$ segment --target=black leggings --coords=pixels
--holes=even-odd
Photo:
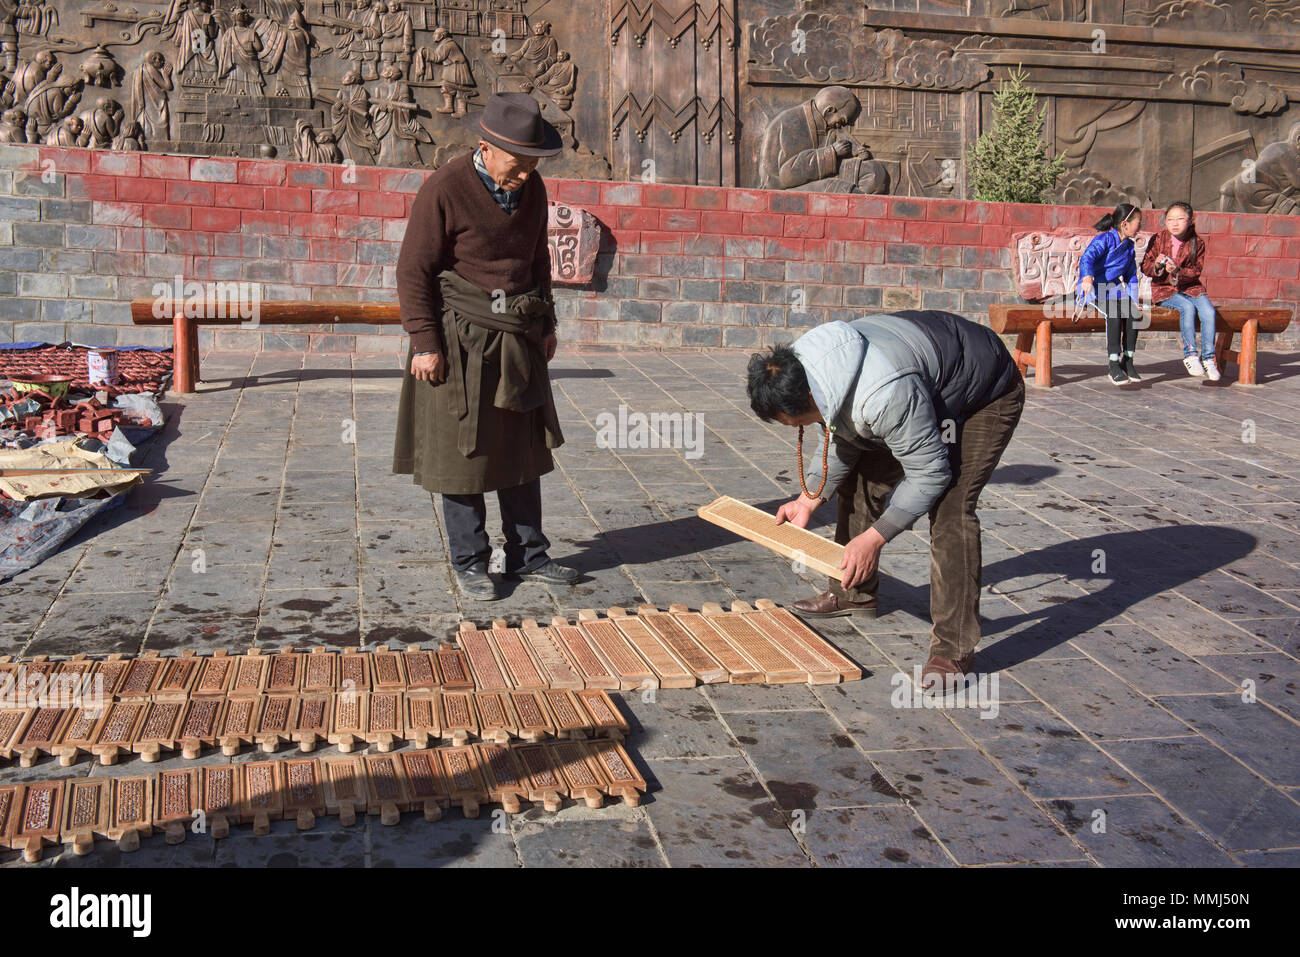
[[[1140,308],[1126,295],[1117,299],[1099,299],[1098,304],[1106,314],[1107,351],[1109,356],[1122,355],[1122,352],[1135,352],[1137,333],[1133,323]],[[1121,328],[1123,333],[1123,350],[1121,350]]]

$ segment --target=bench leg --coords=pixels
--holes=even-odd
[[[195,319],[187,323],[188,328],[187,332],[189,347],[189,352],[191,375],[191,390],[196,389],[198,384],[201,380],[200,369],[200,358],[198,342],[198,323]]]
[[[1050,319],[1038,323],[1036,331],[1035,366],[1035,384],[1040,387],[1047,388],[1052,387],[1052,325]]]
[[[1020,332],[1017,337],[1016,347],[1013,356],[1023,376],[1027,374],[1028,368],[1034,365],[1031,351],[1033,346],[1034,334],[1030,332]]]
[[[193,381],[194,368],[191,356],[192,344],[191,329],[195,323],[181,312],[175,315],[173,321],[173,392],[180,394],[188,394],[194,392]]]
[[[1242,341],[1237,360],[1239,369],[1238,383],[1242,385],[1257,385],[1257,370],[1256,366],[1258,323],[1258,319],[1248,319],[1243,323],[1242,332]]]

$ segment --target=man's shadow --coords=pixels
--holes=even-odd
[[[1200,578],[1251,553],[1258,541],[1244,531],[1224,526],[1191,524],[1107,533],[1040,548],[986,565],[982,581],[1015,601],[1017,594],[1030,595],[1037,586],[1033,584],[1002,592],[998,587],[1001,583],[1033,577],[1043,585],[1061,581],[1076,582],[1088,592],[1074,597],[1047,597],[1045,607],[994,619],[982,618],[985,633],[979,652],[982,670],[1003,669],[1035,657],[1108,622],[1137,603]],[[882,616],[892,607],[903,607],[928,621],[930,584],[911,586],[887,575],[888,557],[882,563]]]
[[[992,563],[983,569],[983,584],[996,588],[1002,582],[1033,577],[1045,584],[1061,580],[1080,582],[1088,592],[1074,597],[1049,598],[1046,608],[984,621],[998,630],[986,633],[980,660],[991,667],[1005,668],[1036,656],[1109,621],[1141,601],[1200,578],[1251,553],[1258,541],[1244,531],[1224,526],[1187,524],[1106,533],[1043,547]],[[582,550],[568,562],[583,572],[692,556],[741,540],[733,533],[693,516],[666,522],[612,529],[598,538],[573,542]],[[886,545],[881,564],[882,617],[892,609],[904,609],[928,621],[930,584],[911,585],[889,574],[889,549]],[[771,514],[785,499],[752,504]],[[1018,593],[1028,594],[1037,586],[1030,585]],[[807,595],[791,595],[786,603]]]

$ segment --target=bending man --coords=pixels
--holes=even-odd
[[[833,321],[811,330],[792,344],[754,355],[748,367],[748,391],[753,410],[764,420],[792,426],[823,425],[823,438],[804,475],[804,494],[780,507],[776,520],[805,528],[817,507],[837,491],[840,498],[835,542],[845,545],[843,583],[831,580],[827,592],[792,605],[802,615],[813,618],[876,613],[879,557],[882,547],[928,513],[931,539],[931,653],[922,675],[929,687],[973,672],[973,654],[980,637],[978,614],[982,568],[977,500],[1011,438],[1023,409],[1025,390],[1019,370],[999,338],[990,329],[953,314],[935,311],[905,311],[892,315],[869,316],[851,322]]]

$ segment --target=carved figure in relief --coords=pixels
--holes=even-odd
[[[78,116],[82,123],[82,131],[78,141],[78,146],[100,149],[109,149],[118,134],[125,115],[121,106],[115,99],[106,96],[100,97],[94,106],[82,111]]]
[[[224,93],[234,95],[265,95],[261,65],[262,42],[252,24],[252,16],[242,4],[234,11],[232,24],[221,32],[217,41],[217,80],[225,79]]]
[[[374,132],[380,142],[378,164],[388,166],[408,166],[421,164],[416,142],[432,143],[432,138],[413,116],[417,107],[409,85],[404,81],[401,69],[395,64],[389,64],[383,70],[380,83],[376,85],[370,107]]]
[[[294,5],[285,12],[282,23],[268,17],[255,20],[255,28],[262,45],[261,56],[265,73],[278,75],[280,86],[275,90],[292,96],[308,98],[312,96],[310,81],[310,62],[311,48],[317,45],[301,9]]]
[[[520,46],[511,56],[512,61],[529,76],[536,78],[545,73],[557,60],[559,50],[557,41],[550,34],[550,22],[540,21],[534,26],[532,35],[525,39]]]
[[[310,123],[301,119],[297,121],[295,132],[295,150],[298,161],[321,164],[328,163],[341,163],[343,158],[335,140],[334,134],[328,129],[317,133]]]
[[[403,9],[399,0],[392,0],[386,3],[382,0],[377,6],[380,31],[379,39],[380,45],[379,57],[381,62],[388,63],[397,62],[409,67],[414,50],[414,31],[410,14]]]
[[[174,61],[177,81],[188,71],[197,74],[215,75],[216,67],[215,44],[221,32],[213,14],[211,0],[173,0],[164,19],[164,24],[176,24],[172,37],[176,50]]]
[[[129,119],[123,126],[121,131],[110,148],[116,151],[143,151],[142,135],[139,123]]]
[[[37,85],[24,101],[23,108],[28,117],[27,136],[29,142],[41,141],[50,129],[58,125],[61,120],[73,113],[82,95],[83,80],[78,78],[68,83],[60,83],[56,80],[48,79]]]
[[[25,130],[27,119],[25,112],[19,107],[10,107],[0,114],[0,143],[27,143]]]
[[[0,0],[0,57],[4,70],[11,72],[17,68],[17,60],[19,41],[19,23],[25,24],[36,14],[31,6],[18,0]],[[23,32],[29,32],[25,28]]]
[[[434,46],[430,49],[421,47],[415,56],[415,68],[421,79],[431,79],[435,65],[441,67],[441,90],[443,97],[443,104],[436,112],[463,117],[466,113],[466,100],[475,88],[475,83],[466,58],[461,48],[444,27],[437,27],[433,33]]]
[[[372,163],[381,146],[375,136],[372,126],[369,94],[363,85],[360,71],[355,69],[348,72],[343,79],[335,101],[331,108],[332,130],[336,140],[342,146],[346,146],[346,152],[356,162]]]
[[[67,116],[59,124],[52,126],[41,141],[46,145],[67,148],[72,148],[81,145],[80,140],[83,129],[83,123],[80,117],[74,116]]]
[[[36,87],[46,81],[54,82],[61,75],[62,66],[52,51],[46,50],[37,54],[32,60],[23,63],[12,70],[13,74],[6,92],[6,98],[12,105],[21,105]]]
[[[852,123],[860,111],[860,105],[855,95],[845,87],[831,86],[818,91],[811,99],[781,112],[768,125],[764,132],[759,159],[760,187],[771,189],[792,189],[842,193],[883,193],[888,185],[887,170],[860,145],[850,139],[837,137],[835,131]]]
[[[48,36],[49,31],[54,27],[58,26],[60,21],[58,10],[53,5],[52,0],[25,0],[28,14],[18,24],[19,32],[29,36]]]
[[[1271,214],[1300,214],[1300,122],[1291,127],[1286,139],[1266,145],[1254,163],[1244,168],[1241,173],[1224,183],[1221,188],[1220,207],[1222,211],[1249,212]]]
[[[566,110],[571,107],[574,92],[576,88],[576,67],[567,51],[561,50],[555,63],[543,74],[537,78],[537,86],[553,98],[560,108]]]
[[[172,70],[161,51],[152,51],[136,71],[131,80],[130,119],[140,123],[147,141],[172,140],[168,94],[173,89]]]

